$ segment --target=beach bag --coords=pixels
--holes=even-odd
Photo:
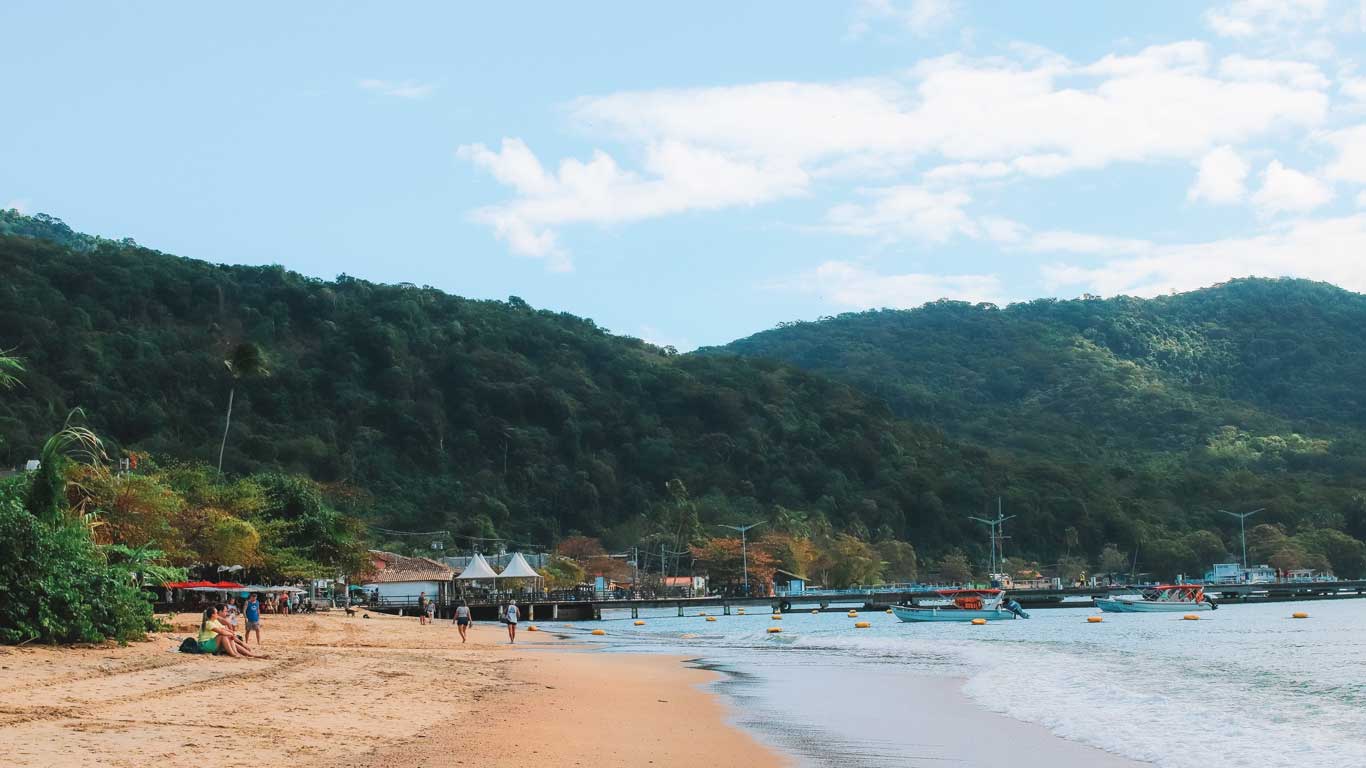
[[[202,652],[200,647],[195,638],[185,638],[179,646],[179,652],[193,654],[198,654]]]

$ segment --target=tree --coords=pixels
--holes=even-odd
[[[878,583],[881,579],[882,563],[880,555],[871,545],[849,534],[840,534],[825,541],[820,549],[817,567],[822,573],[824,586],[838,588]]]
[[[1102,549],[1099,561],[1100,572],[1108,574],[1123,574],[1129,572],[1131,566],[1129,556],[1119,550],[1115,544],[1107,542]]]
[[[711,585],[732,592],[738,592],[745,580],[745,559],[742,555],[741,539],[737,538],[712,538],[690,548],[696,566],[707,574]],[[747,554],[747,571],[751,594],[767,594],[770,589],[775,565],[772,557],[760,547],[751,547]]]
[[[19,384],[19,374],[23,373],[24,369],[21,359],[12,355],[10,351],[0,350],[0,390],[12,389]]]
[[[607,554],[599,539],[580,535],[571,535],[561,540],[554,550],[559,556],[584,564]]]
[[[900,583],[917,581],[918,575],[918,558],[915,548],[908,542],[892,540],[887,540],[875,545],[882,560],[884,578],[890,581]]]
[[[949,584],[962,584],[970,582],[973,577],[973,571],[966,555],[960,550],[952,550],[939,559],[937,569],[941,580]]]
[[[224,454],[230,427],[235,393],[238,382],[246,379],[269,376],[270,374],[264,354],[258,345],[250,343],[242,343],[234,347],[229,356],[223,363],[229,373],[231,384],[224,429],[216,470],[221,474]]]
[[[572,589],[585,581],[585,569],[573,559],[561,556],[553,556],[541,571],[548,589]]]

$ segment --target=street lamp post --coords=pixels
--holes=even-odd
[[[743,587],[745,596],[749,597],[749,590],[747,568],[747,543],[746,534],[748,530],[763,524],[763,521],[741,526],[737,526],[722,524],[718,524],[719,527],[723,527],[738,531],[742,538],[742,557],[743,579]]]
[[[1240,533],[1242,556],[1242,567],[1245,571],[1248,566],[1247,562],[1245,522],[1246,518],[1265,510],[1265,508],[1260,508],[1247,512],[1239,513],[1230,512],[1225,510],[1218,510],[1225,514],[1236,517],[1240,520]]]
[[[990,563],[989,579],[995,575],[997,554],[1000,541],[1003,537],[1000,532],[1004,522],[1017,515],[1004,516],[1001,509],[1001,501],[998,496],[998,514],[995,520],[971,516],[969,519],[985,524],[989,527]]]

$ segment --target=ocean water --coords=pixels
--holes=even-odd
[[[897,703],[921,690],[954,685],[977,707],[1042,726],[1067,739],[1166,768],[1366,768],[1366,599],[1226,606],[1188,622],[1178,614],[1105,614],[1103,623],[1087,624],[1090,608],[1038,609],[1030,620],[1000,621],[979,627],[958,623],[906,624],[884,613],[860,613],[873,627],[859,630],[845,613],[788,613],[780,623],[751,608],[749,616],[677,617],[674,610],[641,613],[647,624],[637,628],[625,613],[606,612],[602,623],[545,626],[623,651],[682,653],[730,675],[718,688],[737,703],[738,721],[811,765],[953,765],[953,755],[935,755],[933,746],[916,742]],[[605,638],[586,635],[593,627],[609,630]],[[1311,619],[1291,619],[1294,611],[1307,611]],[[774,625],[784,628],[780,635],[765,632]]]

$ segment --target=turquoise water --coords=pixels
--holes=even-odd
[[[907,765],[899,756],[917,745],[896,743],[896,712],[865,712],[857,706],[861,693],[880,680],[925,675],[961,679],[963,692],[980,707],[1044,726],[1063,737],[1167,768],[1279,768],[1366,768],[1366,599],[1226,606],[1193,622],[1163,614],[1105,614],[1103,623],[1087,624],[1092,608],[1034,610],[1030,621],[997,621],[981,627],[955,623],[905,624],[884,613],[861,613],[873,627],[859,630],[845,613],[790,613],[777,623],[767,615],[676,618],[676,610],[642,614],[648,625],[638,628],[623,614],[605,613],[605,622],[564,630],[619,650],[688,654],[735,675],[721,690],[743,702],[739,710],[782,720],[786,728],[768,728],[768,737],[813,764],[835,764],[829,758],[844,749],[861,765]],[[807,677],[820,671],[822,696],[793,697],[790,684],[796,671]],[[800,743],[803,734],[820,733],[820,746]],[[608,629],[607,637],[585,636],[590,627]],[[1290,619],[1294,611],[1308,611],[1310,619]],[[782,626],[782,634],[767,634],[768,626]]]

